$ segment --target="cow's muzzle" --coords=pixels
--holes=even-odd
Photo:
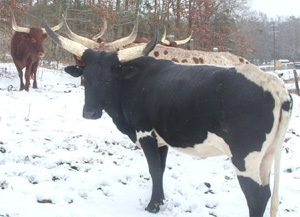
[[[43,52],[38,52],[38,55],[36,55],[40,58],[44,57],[45,55],[45,53]]]
[[[94,110],[86,109],[84,106],[83,113],[83,118],[87,119],[91,119],[93,120],[98,119],[102,117],[102,110]]]

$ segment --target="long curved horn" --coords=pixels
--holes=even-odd
[[[169,42],[166,38],[166,28],[164,25],[164,31],[161,41],[163,44],[170,45],[170,40]]]
[[[158,29],[156,29],[155,34],[151,41],[146,44],[128,48],[123,50],[118,51],[118,53],[119,61],[123,63],[124,62],[128,62],[126,61],[132,60],[145,55],[149,53],[153,50],[157,43],[158,39]]]
[[[105,31],[106,33],[107,27],[107,22],[105,18],[101,19],[103,20],[103,27],[101,31],[97,34],[92,37],[93,40],[97,40],[99,38],[103,35],[104,35]]]
[[[92,40],[85,37],[80,36],[71,31],[71,30],[68,25],[65,19],[64,15],[62,15],[63,22],[65,26],[67,31],[66,32],[69,37],[74,41],[79,43],[89,48],[96,48],[100,45],[96,42],[95,42]]]
[[[30,28],[25,27],[21,27],[16,24],[16,22],[15,17],[11,8],[10,9],[12,16],[12,27],[14,31],[26,33],[30,33]],[[62,20],[59,24],[51,28],[54,31],[56,31],[60,29],[63,25],[63,21]],[[43,28],[41,28],[43,33],[46,33],[46,30]]]
[[[11,8],[9,8],[11,12],[12,18],[12,27],[14,31],[19,32],[28,33],[30,32],[30,28],[25,27],[21,27],[16,24],[16,22],[14,14]]]
[[[54,31],[58,31],[63,25],[64,24],[62,20],[59,24],[53,27],[50,28]],[[43,33],[47,33],[46,32],[45,28],[42,28]]]
[[[137,36],[138,29],[138,25],[139,13],[138,13],[136,18],[136,22],[134,27],[130,35],[126,37],[120,39],[110,43],[109,44],[114,48],[112,49],[116,50],[135,41],[135,40]]]
[[[189,37],[186,38],[186,39],[175,41],[177,44],[177,45],[181,45],[186,43],[191,40],[193,32],[194,31],[192,31]]]
[[[50,38],[58,45],[71,53],[77,55],[75,56],[81,57],[86,49],[88,49],[88,48],[79,43],[75,42],[71,40],[61,36],[56,33],[49,27],[44,18],[44,15],[43,17],[43,21],[45,28],[46,31]]]

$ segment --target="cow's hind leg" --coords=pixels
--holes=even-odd
[[[144,137],[139,139],[139,142],[145,154],[148,163],[150,175],[151,175],[153,186],[151,199],[146,209],[150,212],[156,213],[160,210],[159,206],[163,203],[164,196],[163,187],[163,173],[165,166],[166,159],[167,153],[167,146],[166,148],[164,147],[158,148],[156,138],[153,137],[149,135],[149,136]]]
[[[271,195],[269,184],[269,180],[264,179],[264,183],[262,183],[260,170],[261,168],[261,163],[262,159],[260,154],[254,155],[248,158],[252,160],[243,159],[239,159],[233,158],[232,161],[235,166],[236,171],[238,180],[241,188],[245,196],[249,210],[249,217],[262,217],[265,211],[266,206],[269,199]],[[246,163],[247,167],[244,167]]]
[[[241,176],[237,176],[242,190],[246,198],[248,207],[249,209],[249,215],[252,217],[262,217],[264,213],[266,206],[271,194],[269,185],[265,185],[265,186],[261,185],[252,179],[248,177]]]

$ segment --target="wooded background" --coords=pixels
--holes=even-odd
[[[271,63],[274,59],[287,59],[291,61],[300,61],[300,11],[298,17],[279,17],[271,19],[264,14],[250,10],[251,0],[52,0],[0,0],[0,61],[9,61],[10,40],[12,35],[11,24],[11,18],[9,7],[13,9],[18,25],[30,27],[43,27],[41,18],[43,13],[51,26],[57,25],[61,20],[61,14],[67,11],[67,21],[72,31],[84,37],[99,32],[103,26],[102,17],[108,21],[108,29],[102,39],[108,42],[126,36],[131,32],[137,12],[140,13],[138,37],[150,38],[154,34],[154,30],[157,25],[162,36],[164,26],[166,26],[168,35],[174,35],[175,40],[184,39],[193,31],[193,49],[212,51],[215,46],[221,51],[228,51],[241,56],[256,64]],[[48,39],[43,43],[47,53],[43,60],[48,61],[67,62],[72,61],[71,55],[57,47]],[[64,26],[58,33],[64,35]]]

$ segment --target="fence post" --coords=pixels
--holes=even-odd
[[[296,94],[300,96],[299,87],[298,82],[298,78],[296,69],[293,70],[294,74],[294,78],[296,90]]]

